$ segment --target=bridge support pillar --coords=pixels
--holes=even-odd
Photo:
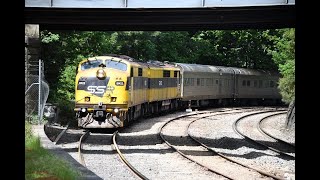
[[[30,61],[38,61],[40,56],[40,42],[39,25],[35,24],[25,24],[25,87],[26,85],[25,90],[26,90],[29,83],[28,81],[29,71],[30,66],[29,68]]]

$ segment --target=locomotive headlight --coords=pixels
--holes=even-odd
[[[116,102],[117,97],[111,97],[111,102]]]
[[[104,70],[103,69],[99,69],[96,73],[96,76],[100,79],[102,79],[106,77],[106,74]]]
[[[118,107],[117,109],[116,107],[114,110],[115,113],[118,113],[119,111]]]
[[[85,113],[86,112],[86,108],[81,108],[81,112]]]

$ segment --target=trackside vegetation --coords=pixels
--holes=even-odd
[[[40,142],[40,138],[33,134],[31,125],[28,121],[25,124],[25,180],[42,179],[46,179],[59,180],[65,179],[72,180],[79,179],[80,173],[72,168],[66,161],[55,156],[47,150],[42,147]]]

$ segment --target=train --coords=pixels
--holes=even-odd
[[[140,117],[157,114],[168,111],[172,111],[185,108],[189,109],[213,106],[244,105],[273,105],[281,103],[281,95],[277,86],[280,75],[276,72],[233,67],[167,62],[162,62],[155,60],[151,60],[144,62],[125,55],[109,54],[107,55],[91,57],[83,60],[77,66],[75,82],[75,105],[74,110],[78,127],[87,129],[94,128],[120,128],[126,126]]]

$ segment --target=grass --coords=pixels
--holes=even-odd
[[[70,164],[66,161],[57,157],[42,147],[40,142],[40,138],[33,135],[32,129],[30,124],[26,122],[25,131],[25,179],[28,180],[39,179],[56,180],[69,179],[67,180],[79,179],[81,173],[71,168]]]

